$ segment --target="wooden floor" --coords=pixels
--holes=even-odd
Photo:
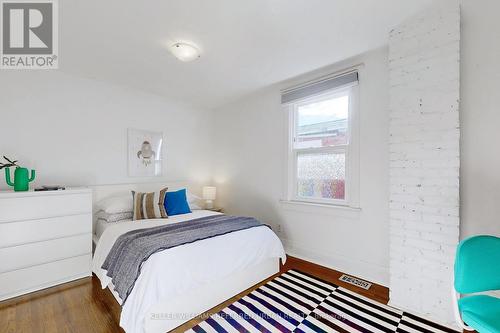
[[[119,326],[120,307],[108,289],[102,290],[97,277],[88,277],[80,280],[26,295],[0,303],[0,333],[31,333],[58,332],[79,333],[124,332]],[[368,291],[337,280],[342,273],[289,256],[286,263],[281,270],[297,269],[344,287],[383,303],[388,303],[388,288],[374,284]],[[208,311],[205,315],[211,314],[219,311],[239,298],[266,282],[266,280]],[[203,319],[193,319],[172,332],[184,332]]]

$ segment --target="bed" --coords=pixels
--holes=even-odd
[[[286,257],[280,239],[267,227],[261,226],[237,231],[160,251],[152,255],[142,264],[140,273],[131,291],[122,307],[120,323],[127,333],[150,332],[165,332],[171,330],[198,315],[278,272],[280,259],[284,262]],[[100,279],[102,288],[109,288],[120,305],[123,303],[106,271],[101,268],[114,244],[120,236],[133,230],[143,230],[165,225],[171,225],[221,214],[216,212],[204,210],[197,210],[192,213],[173,216],[166,219],[154,219],[113,223],[103,226],[95,227],[96,234],[94,240],[96,244],[92,266],[93,272]]]

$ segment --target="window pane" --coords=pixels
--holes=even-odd
[[[332,146],[348,143],[348,119],[349,99],[349,95],[342,96],[298,106],[297,111],[297,130],[295,142],[295,148],[306,148]]]
[[[297,193],[299,197],[330,199],[337,199],[341,200],[345,199],[345,154],[341,153],[318,153],[316,154],[298,154],[297,163]]]

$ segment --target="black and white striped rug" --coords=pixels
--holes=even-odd
[[[452,330],[426,320],[377,302],[346,289],[295,270],[291,270],[277,277],[205,320],[188,331],[200,333],[207,332],[309,332],[400,332],[405,333],[422,332],[426,333],[437,332],[457,333]]]

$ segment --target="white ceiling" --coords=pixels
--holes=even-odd
[[[385,44],[389,29],[434,0],[148,0],[65,0],[59,1],[60,15],[60,67],[64,71],[86,77],[118,83],[158,94],[204,108],[217,107],[260,88],[341,60]],[[183,63],[174,58],[165,47],[175,41],[192,41],[202,49],[202,58],[190,63]]]

